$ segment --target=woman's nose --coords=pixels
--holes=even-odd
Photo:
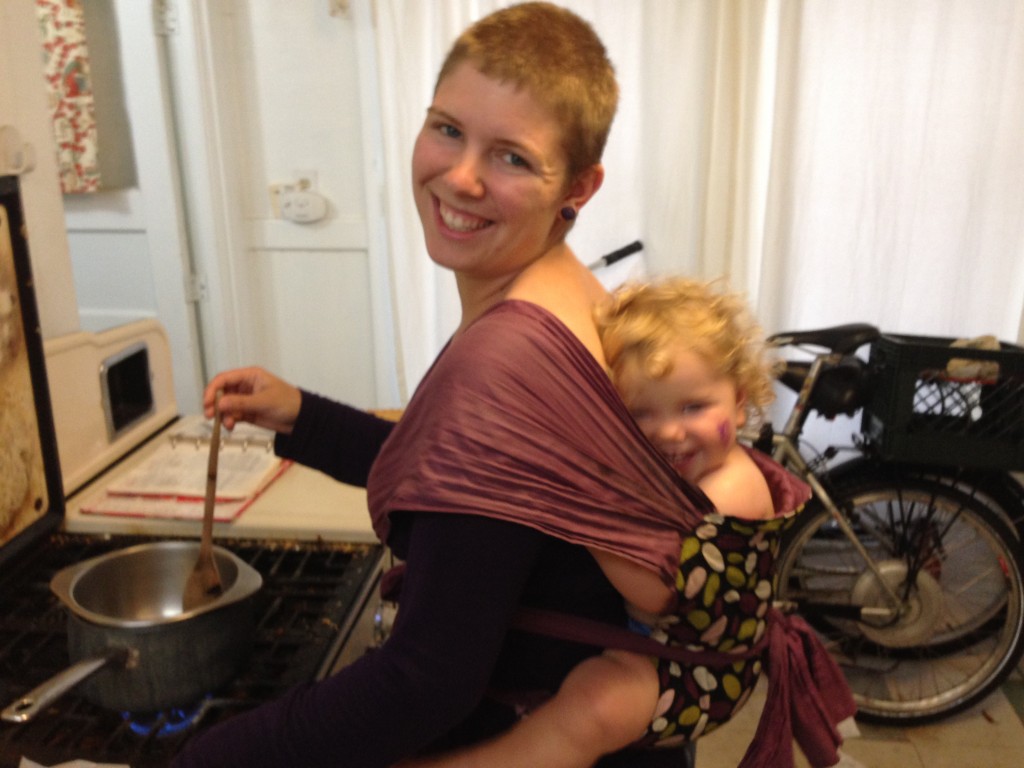
[[[448,182],[454,190],[462,194],[478,196],[484,192],[484,186],[481,160],[475,153],[464,152],[458,155],[445,175]]]

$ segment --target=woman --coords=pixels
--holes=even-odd
[[[296,688],[283,699],[236,717],[190,742],[175,766],[389,766],[413,754],[477,740],[510,726],[526,692],[552,693],[574,664],[600,650],[509,631],[520,605],[558,609],[621,625],[626,621],[624,604],[583,544],[615,548],[625,541],[633,558],[671,578],[679,548],[678,521],[659,526],[630,521],[630,511],[696,509],[707,501],[680,481],[637,431],[606,377],[592,310],[605,292],[563,241],[573,221],[604,180],[600,158],[617,103],[617,85],[601,41],[581,18],[547,3],[529,3],[496,12],[462,34],[445,61],[413,155],[413,190],[430,258],[455,273],[462,309],[460,326],[418,389],[398,426],[302,391],[259,369],[239,369],[214,376],[205,393],[208,416],[217,390],[226,427],[243,419],[278,431],[276,451],[352,484],[367,484],[376,531],[406,563],[399,610],[391,637],[383,647],[325,681]],[[662,750],[613,756],[601,765],[686,766],[688,753]],[[612,527],[590,532],[614,516]]]

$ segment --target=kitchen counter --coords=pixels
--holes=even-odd
[[[358,543],[376,543],[377,539],[370,525],[365,489],[342,484],[317,471],[294,463],[271,483],[255,501],[231,522],[215,523],[214,538],[261,538],[312,540],[320,539]],[[201,522],[192,520],[153,519],[81,513],[83,502],[147,458],[166,437],[158,435],[106,473],[76,492],[66,500],[64,529],[76,533],[145,535],[199,538]]]

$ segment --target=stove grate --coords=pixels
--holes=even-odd
[[[337,650],[337,637],[370,580],[375,578],[382,551],[380,545],[312,542],[221,540],[217,541],[254,567],[264,577],[264,585],[256,599],[257,628],[253,652],[241,672],[221,690],[195,705],[199,710],[191,727],[169,731],[162,726],[180,717],[176,713],[129,715],[102,709],[71,692],[28,724],[0,723],[0,768],[15,768],[23,755],[47,766],[76,757],[102,763],[126,763],[138,768],[165,766],[188,738],[239,711],[278,696],[297,683],[313,680]],[[0,575],[0,708],[69,665],[65,610],[47,587],[52,576],[63,567],[117,549],[157,539],[126,536],[90,536],[55,534]]]

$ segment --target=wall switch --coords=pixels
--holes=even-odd
[[[316,192],[306,189],[296,189],[292,188],[280,192],[278,199],[280,207],[280,214],[284,219],[299,223],[310,223],[323,219],[327,212],[327,199]]]

